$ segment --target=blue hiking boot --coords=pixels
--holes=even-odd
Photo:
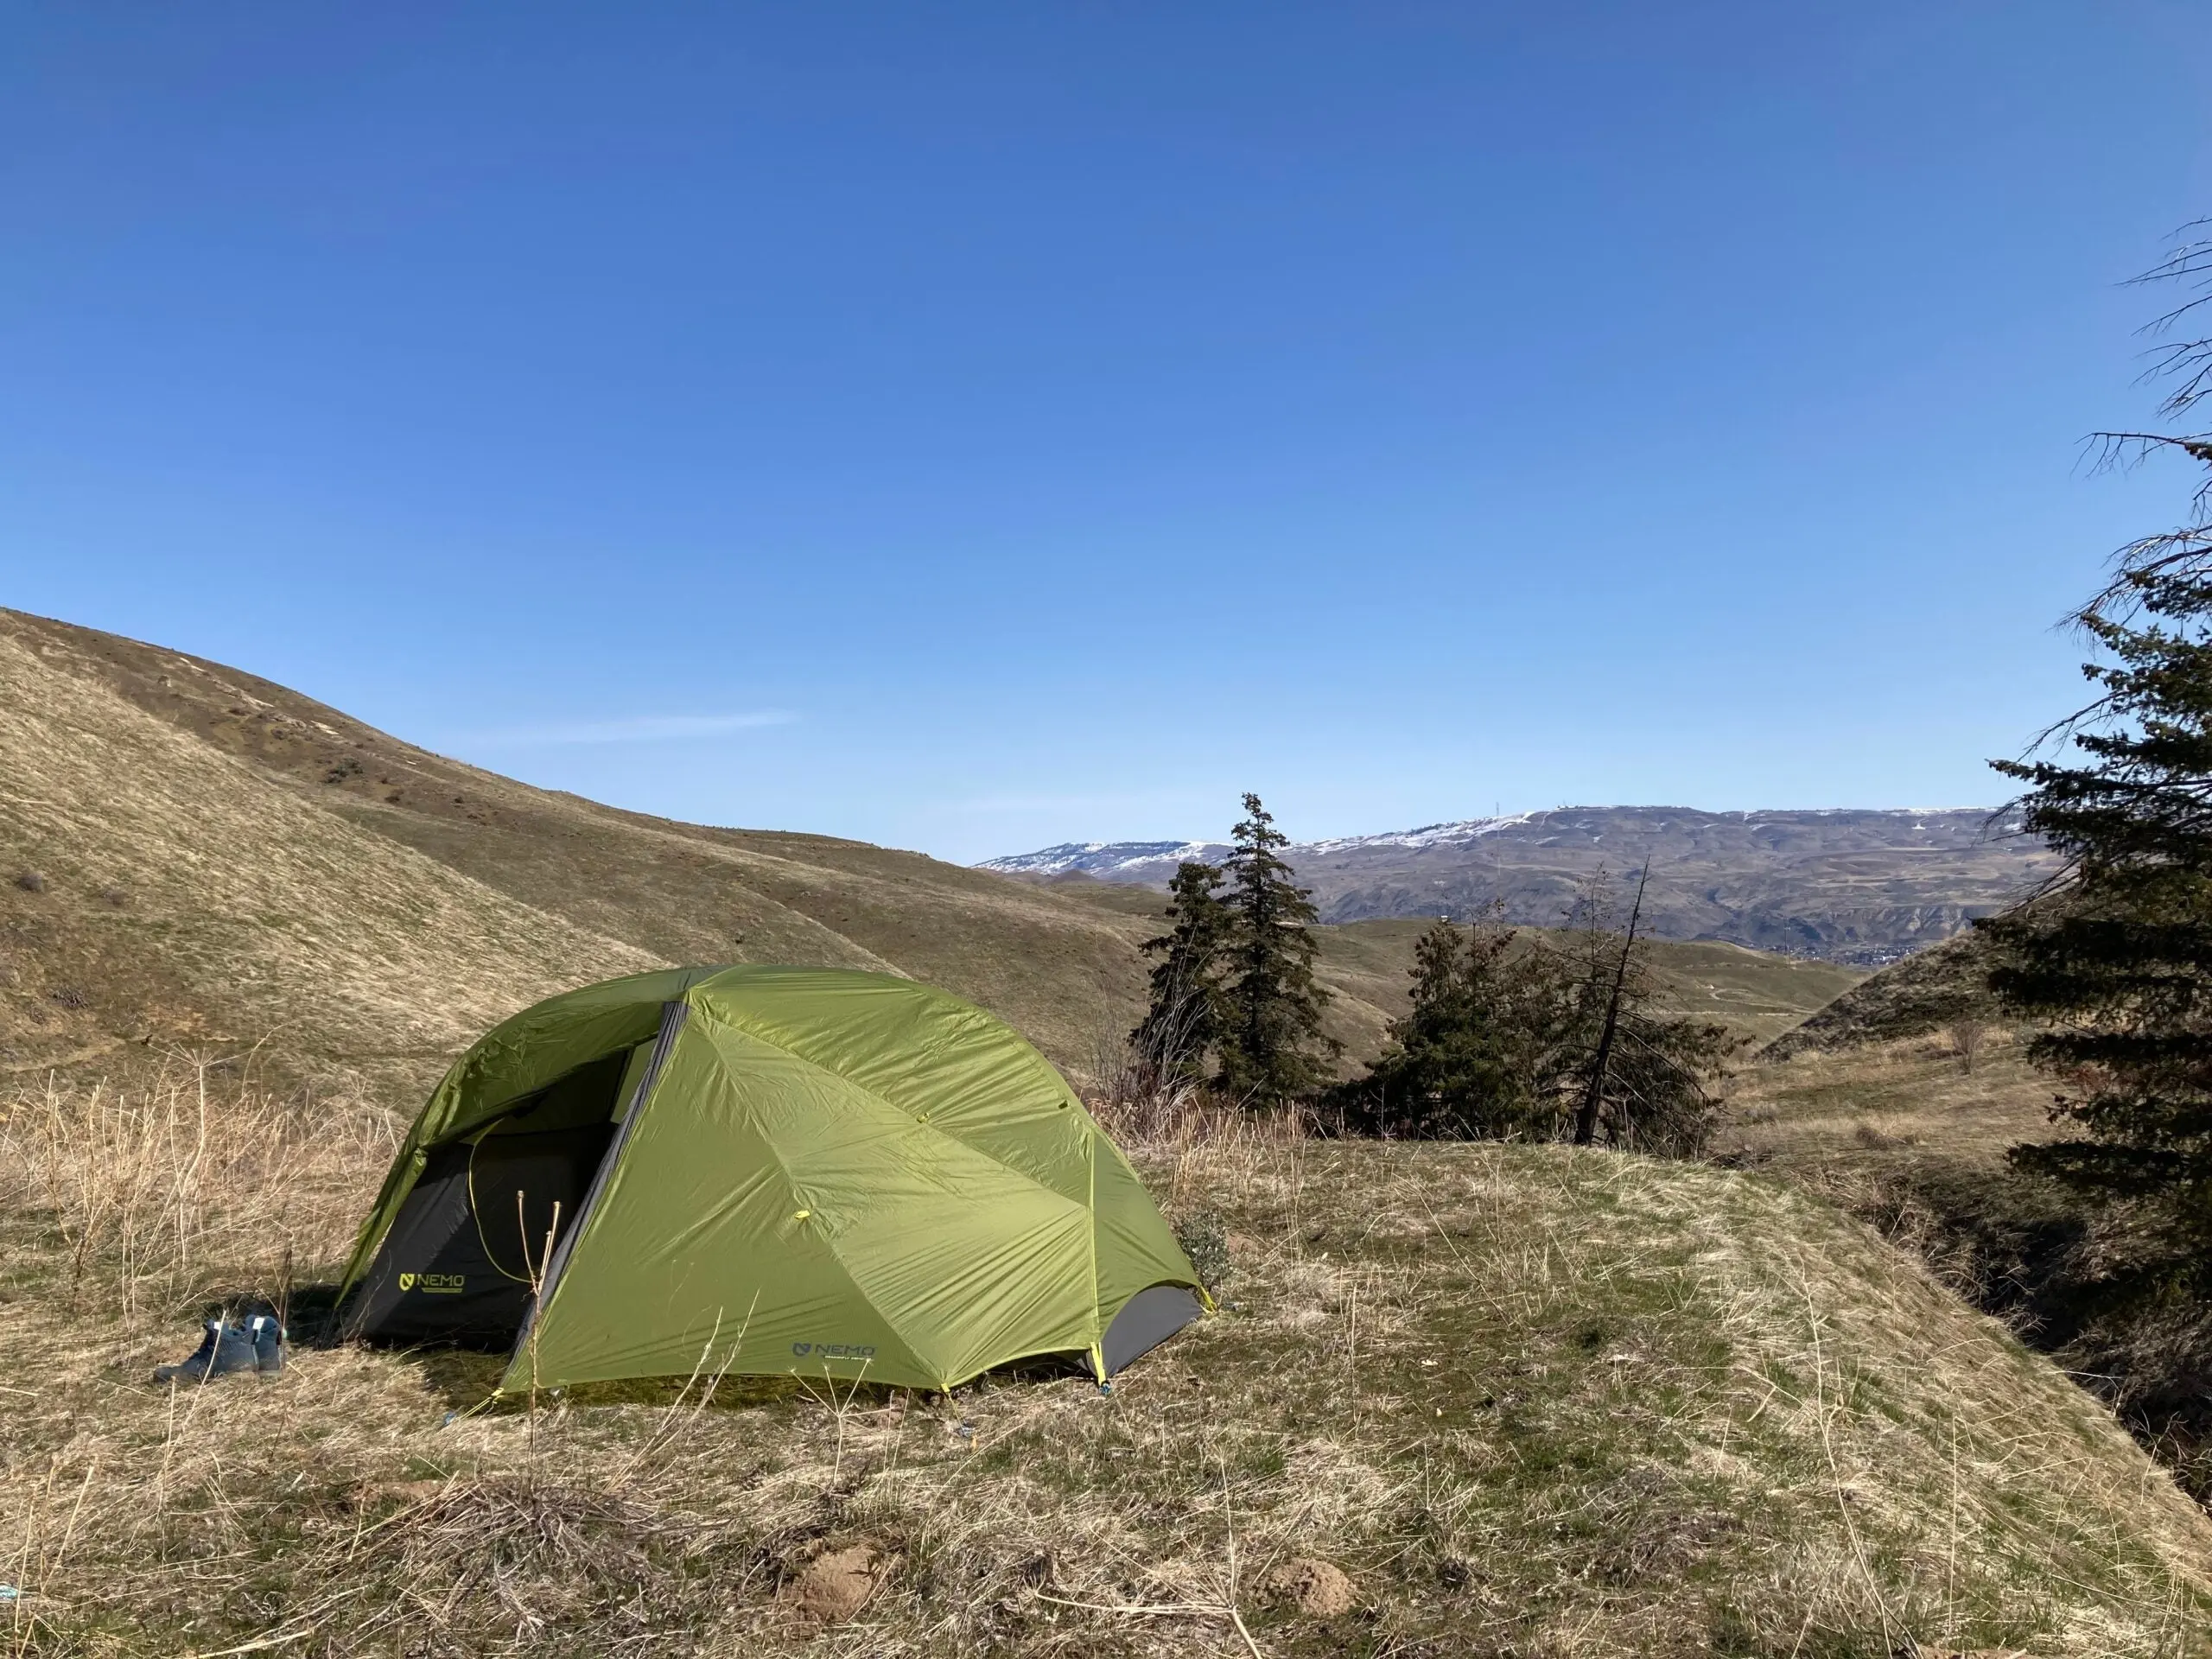
[[[258,1369],[255,1345],[245,1332],[217,1320],[207,1320],[200,1348],[181,1363],[156,1367],[153,1379],[157,1382],[204,1382],[214,1377]]]
[[[275,1316],[257,1314],[250,1320],[245,1334],[252,1345],[257,1370],[264,1375],[281,1372],[284,1367],[284,1333]]]

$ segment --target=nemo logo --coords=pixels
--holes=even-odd
[[[402,1273],[399,1276],[399,1285],[403,1293],[418,1289],[425,1294],[460,1294],[465,1290],[466,1275],[425,1273]]]
[[[412,1290],[416,1287],[418,1277],[417,1274],[403,1272],[399,1276],[399,1287],[403,1292]]]
[[[820,1342],[796,1342],[791,1344],[791,1351],[795,1357],[847,1359],[873,1359],[877,1349],[871,1344]]]

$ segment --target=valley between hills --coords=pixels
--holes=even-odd
[[[486,1027],[556,989],[671,962],[774,961],[867,968],[931,981],[1002,1014],[1086,1087],[1139,1014],[1159,895],[1126,882],[1022,879],[826,836],[676,823],[531,787],[413,747],[251,673],[21,613],[0,612],[0,1532],[21,1654],[1131,1653],[1662,1655],[2202,1654],[2212,1649],[2212,1522],[2094,1396],[1956,1293],[1961,1281],[1883,1198],[1932,1157],[1981,1167],[2040,1125],[2046,1091],[2002,1031],[1967,1070],[1941,950],[1889,969],[1681,936],[1656,947],[1669,1006],[1726,1021],[1760,1048],[1737,1080],[1720,1159],[1693,1164],[1554,1146],[1323,1141],[1252,1123],[1129,1148],[1172,1222],[1207,1255],[1222,1311],[1100,1392],[1077,1379],[993,1378],[948,1398],[692,1379],[483,1409],[493,1357],[304,1346],[283,1377],[174,1398],[144,1382],[210,1304],[327,1285],[404,1127],[431,1082]],[[1319,931],[1335,1034],[1364,1057],[1402,1007],[1416,914],[1350,914]],[[2033,869],[2018,863],[1928,906],[1936,931]],[[857,1563],[861,1599],[837,1611],[810,1597],[824,1560]]]

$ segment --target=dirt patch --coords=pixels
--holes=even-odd
[[[857,1615],[875,1591],[885,1560],[873,1546],[862,1542],[817,1555],[782,1586],[778,1599],[804,1617],[823,1624],[842,1623]]]
[[[1262,1591],[1274,1601],[1294,1605],[1300,1612],[1318,1618],[1335,1618],[1351,1611],[1357,1599],[1353,1583],[1341,1569],[1323,1560],[1300,1557],[1270,1569],[1262,1580]]]

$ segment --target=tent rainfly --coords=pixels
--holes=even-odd
[[[981,1010],[912,981],[854,971],[741,965],[667,970],[622,978],[550,998],[493,1029],[450,1069],[412,1128],[359,1234],[341,1292],[341,1329],[367,1339],[512,1346],[503,1390],[709,1370],[817,1376],[943,1389],[1018,1359],[1066,1358],[1103,1380],[1200,1315],[1206,1294],[1141,1181],[1052,1067],[1008,1026]]]

